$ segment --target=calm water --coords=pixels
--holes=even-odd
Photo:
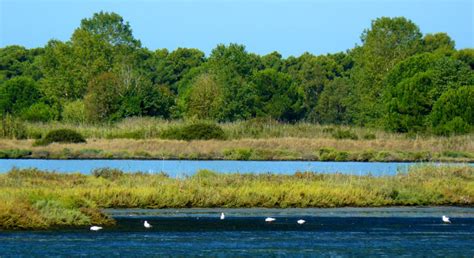
[[[420,164],[438,164],[434,163],[378,162],[319,162],[297,161],[206,161],[184,160],[75,160],[51,160],[19,159],[0,159],[0,173],[9,171],[12,167],[23,168],[27,168],[32,167],[44,170],[52,170],[62,172],[73,172],[90,173],[93,169],[105,167],[115,168],[130,172],[140,171],[153,173],[164,171],[173,177],[178,176],[191,175],[201,169],[209,169],[217,172],[226,173],[260,173],[293,174],[298,171],[311,171],[325,173],[333,173],[338,172],[343,173],[364,175],[370,173],[373,175],[392,175],[400,171],[406,171],[409,166],[414,166]]]
[[[118,219],[118,226],[91,233],[87,228],[81,229],[34,232],[0,232],[0,256],[121,256],[237,256],[241,257],[266,256],[352,256],[439,256],[474,257],[474,208],[439,207],[441,208],[383,208],[301,209],[228,209],[136,210],[108,211]],[[449,215],[453,224],[442,224],[440,217],[444,214]],[[273,223],[264,223],[265,216],[273,216],[278,219]],[[142,224],[145,219],[153,225],[153,229],[145,230]],[[226,219],[222,221],[218,218],[221,211],[226,211]],[[303,225],[298,225],[295,221],[302,218],[308,221]]]

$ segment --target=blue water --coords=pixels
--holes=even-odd
[[[222,257],[233,256],[243,257],[270,256],[312,257],[317,256],[425,256],[474,257],[474,208],[438,207],[440,208],[352,208],[330,209],[230,209],[138,210],[108,211],[118,220],[118,225],[98,232],[91,232],[87,228],[49,231],[0,232],[0,256],[95,256],[218,256]],[[452,224],[442,224],[440,217],[444,214],[451,216]],[[277,220],[272,223],[263,222],[266,216],[274,216]],[[145,229],[142,225],[145,219],[153,225],[153,229]],[[222,221],[218,218],[221,211],[226,212],[226,219]],[[305,219],[307,224],[299,225],[295,221],[301,218]]]
[[[173,177],[180,176],[191,175],[202,169],[207,169],[222,173],[264,173],[287,174],[293,174],[298,171],[310,171],[324,173],[342,173],[358,175],[364,175],[368,174],[377,175],[392,175],[400,171],[406,171],[408,167],[423,164],[438,164],[436,163],[418,163],[396,162],[333,162],[301,161],[207,161],[185,160],[50,160],[28,159],[0,159],[0,173],[8,171],[14,167],[21,168],[27,168],[32,167],[44,170],[52,170],[60,172],[73,172],[90,173],[93,169],[105,167],[115,168],[130,172],[140,171],[154,173],[163,171]]]

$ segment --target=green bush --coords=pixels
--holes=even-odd
[[[79,124],[82,124],[86,122],[86,118],[84,101],[82,100],[78,100],[70,102],[69,102],[64,105],[62,115],[62,119],[67,122]]]
[[[57,118],[57,110],[46,104],[41,102],[34,104],[21,112],[21,118],[28,121],[37,122],[47,122]]]
[[[75,131],[70,129],[60,129],[56,130],[53,130],[48,133],[43,139],[38,140],[35,144],[36,145],[47,145],[54,142],[63,143],[85,143],[86,141],[84,137],[82,135]]]
[[[455,117],[455,118],[448,122],[442,125],[440,125],[434,128],[434,132],[438,135],[448,136],[452,135],[469,133],[470,129],[471,129],[469,124],[464,121],[461,117]]]
[[[184,140],[188,141],[193,140],[202,140],[217,139],[221,140],[225,139],[225,134],[221,127],[215,124],[199,122],[179,127],[173,127],[165,130],[161,132],[160,136],[161,138],[170,139]]]
[[[341,130],[339,129],[332,133],[333,138],[338,139],[348,139],[357,140],[358,138],[358,136],[356,134],[349,130]]]

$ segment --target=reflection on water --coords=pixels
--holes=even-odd
[[[134,172],[139,171],[153,173],[164,171],[172,177],[191,175],[197,171],[203,169],[207,169],[222,173],[262,173],[293,174],[298,171],[309,171],[327,173],[334,173],[338,172],[347,174],[362,175],[372,174],[373,175],[392,175],[400,171],[407,171],[408,167],[423,164],[432,164],[439,165],[439,163],[417,163],[395,162],[339,162],[295,161],[212,161],[180,160],[66,160],[4,159],[0,161],[0,172],[6,172],[14,167],[21,168],[27,168],[32,167],[44,170],[52,170],[62,172],[73,172],[90,173],[93,169],[106,167],[115,168],[129,172]]]
[[[474,253],[472,246],[474,239],[474,208],[439,207],[441,208],[380,208],[304,209],[224,209],[226,220],[220,220],[219,215],[222,209],[144,210],[108,210],[118,219],[118,226],[91,233],[87,228],[70,230],[34,232],[0,232],[0,256],[14,255],[35,256],[78,256],[82,255],[93,256],[225,256],[315,256],[320,255],[341,256],[372,256],[376,255],[397,256],[404,255],[427,256],[463,256],[472,257]],[[446,214],[452,218],[452,224],[441,224],[440,214]],[[264,218],[271,215],[278,219],[272,223],[264,223]],[[142,222],[146,219],[154,226],[150,229],[145,229]],[[297,225],[296,220],[301,218],[306,219],[306,224]]]

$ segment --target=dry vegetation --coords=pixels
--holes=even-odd
[[[74,129],[87,138],[87,144],[61,144],[55,143],[48,146],[33,146],[33,140],[16,140],[4,139],[0,140],[0,157],[21,158],[58,158],[62,159],[83,158],[191,159],[284,160],[391,161],[451,161],[470,162],[474,161],[474,134],[461,136],[439,137],[422,135],[410,136],[363,128],[324,126],[306,123],[290,124],[283,124],[272,121],[253,120],[235,123],[220,124],[226,134],[226,140],[205,140],[184,141],[160,139],[160,132],[174,126],[178,126],[184,123],[176,121],[172,122],[149,118],[133,118],[111,125],[79,125],[56,123],[43,124],[39,123],[27,124],[27,135],[31,138],[38,138],[45,135],[51,130],[59,128]],[[346,132],[358,139],[337,139],[334,132]]]

